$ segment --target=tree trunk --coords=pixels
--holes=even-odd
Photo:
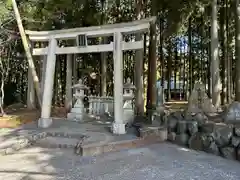
[[[144,54],[143,50],[138,50],[135,52],[134,61],[135,65],[134,76],[135,80],[134,80],[136,88],[136,95],[135,93],[136,100],[135,104],[136,108],[136,114],[139,116],[143,116],[144,114],[144,96],[143,77],[143,54]],[[135,3],[136,8],[136,12],[137,20],[143,19],[142,18],[142,6],[143,8],[142,0],[136,0]],[[142,34],[137,34],[136,37],[136,41],[138,41],[142,40]]]
[[[212,10],[211,29],[211,51],[212,59],[211,57],[212,65],[211,63],[212,81],[212,98],[213,104],[215,107],[219,107],[220,105],[220,74],[219,59],[218,54],[219,56],[218,43],[219,45],[218,38],[218,21],[217,23],[218,17],[217,4],[217,0],[212,0]]]
[[[27,37],[24,30],[21,19],[20,14],[18,10],[18,8],[15,0],[12,0],[12,3],[14,11],[18,26],[24,48],[28,62],[29,67],[33,77],[34,86],[35,88],[38,101],[40,108],[41,106],[41,94],[39,81],[33,59],[28,42]]]
[[[101,82],[100,89],[100,95],[102,96],[106,96],[107,94],[107,52],[102,52],[101,55],[101,73],[100,84]],[[105,1],[101,1],[102,10],[101,21],[101,25],[102,25],[106,23],[105,13],[104,15],[105,11],[103,10],[105,10],[107,2],[107,0],[103,0]],[[106,44],[108,39],[106,38],[108,37],[103,37],[102,39],[102,43],[105,44]]]
[[[189,81],[188,98],[189,96],[189,95],[191,92],[193,88],[193,69],[192,54],[192,19],[190,16],[189,20],[188,35],[188,45],[189,61],[188,65],[189,69]]]
[[[225,1],[226,9],[225,19],[226,21],[226,36],[227,42],[226,47],[227,45],[226,49],[227,61],[226,59],[227,63],[227,103],[230,103],[231,101],[231,84],[232,80],[231,75],[231,63],[230,52],[231,54],[229,43],[230,45],[229,28],[229,20],[228,16],[229,18],[231,13],[229,6],[229,1],[227,0]]]
[[[225,21],[226,14],[225,16],[226,12],[225,1],[227,0],[222,0],[222,6],[220,12],[220,22],[221,42],[221,49],[222,53],[221,60],[222,70],[221,74],[222,80],[222,91],[221,100],[222,104],[226,104],[227,102],[226,88],[227,86],[227,59],[228,61],[226,50],[227,48],[226,43],[227,45],[226,24],[226,19]]]
[[[169,40],[168,45],[168,55],[167,70],[168,68],[167,72],[168,76],[168,81],[167,86],[168,84],[167,89],[168,93],[167,94],[167,101],[170,101],[171,99],[171,85],[172,69],[172,44],[171,40]]]
[[[149,112],[153,110],[155,110],[156,106],[156,83],[157,77],[156,70],[157,66],[156,49],[156,21],[150,23],[150,38],[149,51],[149,55],[148,74],[148,91],[147,96],[148,94],[147,103],[147,109],[150,110],[150,111],[148,111],[148,115],[152,116],[151,115],[151,113],[149,114]],[[151,9],[151,14],[152,16],[156,16],[157,15],[156,6],[156,0],[152,0]]]
[[[236,10],[235,21],[236,30],[235,35],[235,45],[236,49],[235,53],[236,61],[235,72],[236,70],[235,89],[236,101],[240,102],[240,37],[240,5],[240,0],[235,0],[235,6]]]

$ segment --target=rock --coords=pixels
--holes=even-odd
[[[239,137],[240,137],[240,125],[235,125],[234,130],[234,134]]]
[[[188,121],[187,124],[187,128],[190,135],[192,135],[196,133],[197,131],[198,133],[198,122],[196,121]]]
[[[220,148],[220,154],[224,157],[228,159],[235,160],[236,160],[237,156],[237,155],[236,151],[234,147],[222,147],[224,148]]]
[[[177,133],[180,134],[188,132],[187,131],[187,121],[178,121],[177,126]]]
[[[207,95],[205,91],[205,85],[199,82],[195,84],[188,101],[188,106],[186,112],[187,113],[202,113],[200,112],[207,113],[213,113],[217,112],[216,108],[213,105],[211,101]]]
[[[198,125],[201,126],[204,124],[205,124],[208,119],[206,115],[202,112],[198,112],[200,113],[195,113],[197,114],[193,115],[193,119],[198,122]]]
[[[233,136],[231,140],[231,145],[232,143],[233,147],[237,147],[235,148],[239,147],[240,143],[240,137]]]
[[[180,111],[176,111],[172,113],[172,116],[176,118],[178,120],[183,120],[183,113]]]
[[[240,148],[239,146],[236,150],[236,154],[237,158],[236,158],[239,162],[240,160]]]
[[[175,142],[179,145],[185,145],[183,146],[188,145],[189,137],[189,135],[184,133],[185,134],[177,134],[176,137]]]
[[[224,119],[225,122],[233,122],[231,123],[239,122],[240,124],[240,102],[233,102],[228,108],[225,112]]]
[[[216,155],[220,155],[219,149],[215,142],[211,142],[208,147],[204,147],[204,151],[208,153],[210,153]]]
[[[220,147],[226,146],[230,144],[230,141],[233,135],[233,128],[227,125],[223,124],[216,124],[215,126],[215,130],[214,137],[217,145]]]
[[[168,140],[172,142],[174,142],[176,139],[176,133],[175,132],[172,132],[168,133]]]
[[[156,114],[154,114],[152,120],[152,125],[157,126],[161,126],[163,124],[162,121],[162,117],[160,115]]]
[[[196,133],[190,137],[188,144],[189,144],[189,148],[193,149],[194,150],[200,151],[204,150],[204,145],[202,135],[202,133],[198,132]]]
[[[177,125],[178,121],[175,117],[169,116],[168,115],[167,124],[168,130],[171,132],[175,132],[176,130]]]
[[[204,149],[208,149],[210,147],[211,143],[215,142],[214,139],[214,137],[212,135],[203,133],[202,132],[201,136],[203,143]]]
[[[201,132],[209,134],[214,133],[215,129],[215,123],[211,122],[208,122],[204,124],[200,127]]]

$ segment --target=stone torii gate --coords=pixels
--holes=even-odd
[[[29,39],[33,44],[37,42],[41,43],[45,42],[49,44],[45,47],[32,47],[32,54],[35,56],[42,56],[46,58],[46,64],[43,63],[42,77],[42,101],[41,116],[37,123],[39,127],[47,128],[52,124],[52,120],[50,116],[52,103],[53,90],[56,59],[56,55],[67,54],[67,63],[68,65],[72,54],[87,53],[109,52],[113,52],[114,68],[114,115],[113,132],[116,134],[125,134],[125,125],[123,122],[123,51],[130,50],[140,50],[144,48],[144,41],[142,40],[131,42],[126,42],[123,40],[123,36],[129,34],[142,34],[148,31],[152,22],[157,20],[154,16],[150,18],[132,22],[90,27],[47,31],[31,31],[27,30],[26,33],[29,37]],[[113,40],[110,44],[88,45],[87,42],[87,38],[98,37],[108,37],[113,35]],[[65,96],[70,100],[72,81],[72,70],[67,68],[67,74],[66,83],[69,89]],[[76,40],[76,46],[58,47],[58,41],[60,40]]]

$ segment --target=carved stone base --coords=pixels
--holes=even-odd
[[[40,118],[38,121],[38,127],[43,128],[47,128],[51,126],[52,124],[52,119],[50,118]]]
[[[125,128],[125,124],[121,124],[117,123],[114,122],[112,125],[112,129],[111,129],[113,134],[120,134],[118,135],[122,134],[126,134]]]

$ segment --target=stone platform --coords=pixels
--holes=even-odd
[[[143,127],[139,129],[140,133],[137,133],[135,129],[128,129],[127,134],[123,135],[115,135],[110,132],[111,123],[106,121],[96,120],[92,121],[78,122],[69,121],[64,119],[54,119],[51,127],[46,129],[38,128],[36,123],[32,123],[24,126],[20,128],[2,133],[0,133],[1,142],[0,145],[0,153],[3,155],[9,154],[13,154],[18,150],[34,146],[34,147],[51,148],[61,148],[73,150],[77,155],[88,156],[96,155],[108,152],[118,151],[124,149],[139,147],[145,145],[161,142],[167,139],[167,131],[165,128],[153,127]],[[139,137],[136,135],[139,134]]]

